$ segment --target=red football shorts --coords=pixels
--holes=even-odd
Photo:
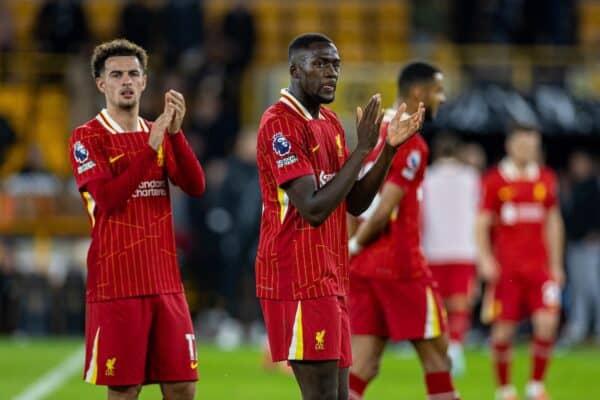
[[[459,295],[471,297],[474,291],[476,272],[474,264],[462,263],[450,263],[446,264],[429,264],[434,278],[438,285],[438,290],[443,300],[453,296]]]
[[[285,360],[296,361],[302,360],[313,361],[339,360],[339,368],[348,368],[352,362],[349,318],[345,297],[330,296],[320,298],[301,300],[281,300],[261,299],[261,305],[266,326],[272,358],[274,362]]]
[[[92,384],[115,386],[125,386],[160,382],[193,381],[198,380],[197,369],[198,365],[194,332],[188,306],[183,293],[126,298],[100,302],[86,303],[86,354],[84,380]]]
[[[424,280],[407,281],[403,280],[388,280],[368,278],[351,274],[350,279],[349,307],[350,311],[351,330],[353,335],[369,335],[390,338],[394,341],[406,340],[429,339],[436,338],[446,331],[446,315],[442,305],[441,299],[434,283]]]
[[[546,270],[540,270],[538,274],[525,276],[516,274],[511,274],[501,273],[498,282],[488,290],[493,290],[493,296],[494,302],[493,306],[492,319],[506,321],[517,322],[526,317],[530,316],[539,310],[545,310],[553,312],[560,312],[560,286],[554,281]]]

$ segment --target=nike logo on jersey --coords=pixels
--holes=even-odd
[[[310,150],[313,152],[313,153],[317,151],[320,147],[320,145],[318,145],[314,147]]]
[[[190,361],[190,368],[193,370],[197,368],[198,364],[197,360],[196,362],[192,361],[191,363]]]
[[[126,154],[122,153],[118,155],[113,157],[109,157],[109,163],[111,163],[111,164],[115,162],[121,158]]]

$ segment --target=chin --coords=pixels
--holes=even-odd
[[[319,96],[319,100],[320,104],[328,104],[332,103],[335,99],[335,94],[331,95],[333,96]]]

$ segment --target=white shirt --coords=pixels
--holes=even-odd
[[[431,264],[461,263],[475,263],[476,257],[476,248],[474,230],[475,220],[478,208],[479,196],[479,176],[476,170],[455,160],[447,158],[439,160],[428,169],[423,185],[424,191],[423,216],[423,246],[426,256]]]

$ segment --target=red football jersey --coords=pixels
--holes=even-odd
[[[399,205],[394,209],[387,227],[380,234],[374,242],[369,245],[353,258],[351,264],[352,273],[363,276],[387,279],[414,279],[431,278],[431,273],[427,266],[421,245],[420,238],[422,190],[421,185],[424,178],[429,152],[428,146],[421,135],[417,133],[400,146],[393,160],[384,184],[394,184],[402,188],[405,192]],[[381,129],[387,131],[387,123]]]
[[[71,137],[69,151],[74,175],[92,225],[91,243],[88,255],[87,300],[91,302],[119,298],[156,294],[181,292],[183,289],[178,268],[170,201],[168,178],[176,167],[169,136],[167,135],[150,169],[144,172],[138,187],[123,206],[109,213],[99,208],[85,185],[97,179],[110,179],[123,173],[133,159],[148,148],[149,123],[139,117],[137,132],[126,132],[103,110],[96,118],[75,129]]]
[[[547,267],[548,259],[544,229],[547,211],[557,205],[557,185],[554,173],[548,167],[540,167],[534,164],[528,167],[524,175],[519,176],[516,167],[508,158],[489,171],[482,180],[482,196],[481,209],[491,212],[494,218],[491,236],[494,253],[502,269],[525,273]]]
[[[327,184],[343,166],[348,156],[343,129],[336,115],[325,107],[321,107],[319,119],[313,119],[308,111],[285,88],[278,102],[268,108],[262,116],[257,139],[257,160],[263,204],[259,243],[256,261],[256,288],[258,298],[295,300],[346,294],[348,285],[348,260],[346,214],[346,205],[343,201],[321,226],[313,227],[304,219],[290,201],[281,186],[297,177],[311,175],[319,188]]]

